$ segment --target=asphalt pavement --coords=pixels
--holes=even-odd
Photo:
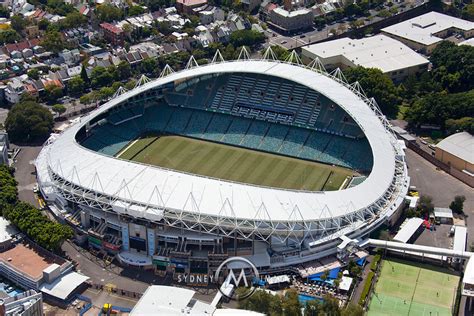
[[[466,220],[468,231],[468,246],[474,242],[474,190],[467,185],[441,170],[439,170],[432,164],[408,148],[406,154],[407,163],[409,168],[408,172],[411,179],[411,185],[416,187],[421,195],[427,195],[431,196],[434,206],[439,207],[448,207],[456,195],[463,195],[467,198],[464,204],[464,212],[466,216]]]

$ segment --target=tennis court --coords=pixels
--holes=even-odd
[[[349,169],[303,160],[232,146],[180,136],[165,136],[146,136],[135,141],[120,152],[117,157],[125,159],[210,177],[252,184],[291,189],[318,190],[337,190],[347,177],[351,176],[355,173]]]
[[[380,275],[375,288],[369,307],[368,315],[372,316],[379,315],[395,316],[396,315],[409,315],[444,316],[452,315],[451,311],[455,301],[456,291],[460,278],[446,270],[439,268],[423,264],[419,264],[401,260],[394,259],[390,260],[384,260]]]

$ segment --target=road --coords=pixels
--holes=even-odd
[[[346,20],[344,21],[334,22],[321,28],[318,30],[314,28],[310,30],[298,33],[297,35],[287,36],[270,29],[266,30],[267,40],[267,44],[283,46],[286,49],[291,49],[313,43],[316,43],[326,39],[331,36],[337,35],[347,31],[350,26],[350,22]],[[374,10],[370,10],[370,17],[361,17],[357,20],[363,21],[364,25],[369,25],[383,20],[383,18],[377,16],[378,12]],[[412,9],[408,6],[402,7],[403,3],[398,4],[393,5],[398,8],[399,13]],[[425,2],[422,0],[415,0],[410,3],[415,7],[422,5]],[[388,7],[384,8],[388,10]]]
[[[37,207],[39,207],[38,201],[33,193],[33,188],[36,182],[35,170],[34,161],[38,155],[41,149],[41,146],[22,146],[20,152],[17,157],[15,164],[15,177],[18,183],[18,190],[19,200],[27,202]]]
[[[421,195],[428,195],[432,197],[433,204],[438,207],[449,207],[449,205],[456,195],[463,195],[467,198],[464,204],[464,211],[466,215],[466,221],[468,229],[468,246],[474,242],[474,191],[467,185],[441,170],[437,170],[435,166],[408,148],[406,154],[407,162],[409,169],[408,171],[411,178],[411,185],[416,186]]]

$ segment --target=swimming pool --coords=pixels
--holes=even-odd
[[[299,294],[298,297],[300,304],[305,305],[309,301],[314,301],[314,300],[318,301],[322,303],[324,300],[321,298],[319,298],[303,294]]]

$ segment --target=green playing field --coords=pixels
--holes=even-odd
[[[348,169],[256,151],[200,140],[178,136],[148,136],[136,140],[120,152],[117,157],[125,159],[195,174],[239,182],[279,188],[312,190],[316,191],[323,190],[337,190],[348,176],[352,176],[354,172]]]
[[[460,278],[446,270],[422,264],[416,264],[399,260],[384,260],[381,272],[371,299],[368,314],[370,316],[381,315],[394,316],[402,315],[447,316],[452,314],[451,309],[454,303],[457,288]]]

